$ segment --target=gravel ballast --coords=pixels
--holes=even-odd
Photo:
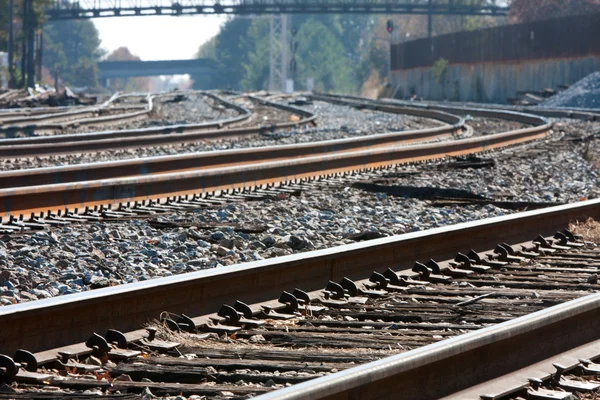
[[[507,214],[514,211],[487,204],[448,205],[441,207],[432,207],[429,201],[363,190],[350,183],[329,189],[304,189],[298,195],[280,196],[268,200],[231,204],[209,209],[200,209],[143,220],[76,224],[23,236],[3,236],[0,241],[0,304],[7,305],[177,274],[335,246],[370,239]],[[396,187],[452,189],[466,191],[489,199],[557,203],[571,202],[598,196],[598,178],[597,165],[600,161],[600,151],[596,142],[579,140],[600,129],[600,123],[558,121],[554,134],[544,141],[481,156],[495,159],[495,167],[460,169],[448,168],[447,162],[399,167],[371,177],[370,182]],[[360,111],[352,128],[366,133],[372,129],[369,113]],[[179,224],[184,227],[168,227],[169,222]],[[290,135],[291,140],[303,135]]]
[[[429,119],[409,116],[384,113],[370,110],[358,110],[344,106],[339,106],[321,102],[317,102],[303,108],[318,115],[317,127],[302,127],[298,129],[284,130],[274,133],[258,134],[214,140],[206,140],[195,142],[144,148],[139,148],[47,157],[38,157],[31,159],[17,159],[0,161],[0,170],[12,170],[77,164],[94,162],[199,152],[302,143],[361,136],[394,131],[402,131],[440,126],[440,122]],[[271,118],[263,121],[261,111],[252,120],[262,120],[263,124],[273,123],[273,111],[269,110],[266,116]],[[290,113],[285,113],[286,120]]]
[[[569,88],[553,96],[538,105],[541,107],[577,108],[600,109],[600,72],[596,72],[589,75],[570,86]]]

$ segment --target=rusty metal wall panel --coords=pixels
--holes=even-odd
[[[447,59],[452,64],[470,64],[492,62],[500,62],[579,57],[600,54],[600,13],[579,16],[497,27],[468,32],[459,32],[398,44],[392,46],[392,70],[399,70],[431,66],[437,60],[441,58]]]

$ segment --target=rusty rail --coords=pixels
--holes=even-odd
[[[108,150],[145,147],[160,145],[182,143],[210,139],[262,133],[314,123],[316,116],[301,109],[292,108],[293,112],[303,117],[300,121],[288,122],[247,128],[217,129],[209,130],[209,128],[218,128],[245,120],[251,115],[249,111],[224,99],[220,99],[237,109],[244,110],[242,115],[224,120],[195,124],[176,125],[138,129],[98,132],[90,133],[0,140],[0,157],[13,158],[88,152],[94,152]],[[273,107],[289,111],[291,107],[261,99],[256,99]],[[221,98],[211,93],[206,95],[216,98]]]
[[[75,109],[67,108],[66,111],[52,112],[55,110],[44,110],[46,113],[35,113],[35,115],[23,115],[10,118],[0,118],[0,133],[4,133],[10,137],[19,132],[23,132],[31,134],[36,133],[63,129],[64,127],[75,124],[86,124],[96,119],[91,117],[96,116],[99,112],[106,109],[113,103],[120,98],[132,96],[128,94],[124,95],[119,93],[115,93],[106,101],[100,105],[85,107],[79,107]],[[141,112],[132,113],[110,117],[115,117],[126,118],[126,116],[137,117]],[[149,103],[141,113],[144,114],[152,110],[152,105],[149,98]],[[59,124],[51,124],[57,121],[64,121]],[[99,120],[105,119],[108,117],[98,117]]]
[[[136,134],[154,132],[152,127],[148,129],[100,132],[91,134],[72,134],[40,137],[12,138],[19,131],[33,136],[37,133],[59,131],[69,126],[76,125],[83,125],[108,124],[123,121],[133,121],[144,118],[153,111],[153,98],[162,96],[169,93],[161,93],[154,95],[147,95],[147,104],[142,110],[111,115],[91,117],[107,107],[117,99],[127,97],[140,96],[140,94],[128,94],[122,95],[117,93],[100,106],[54,114],[19,118],[28,125],[20,124],[14,126],[0,127],[0,132],[5,132],[9,138],[5,140],[0,139],[0,146],[5,145],[11,146],[18,145],[50,143],[58,143],[72,141],[88,140],[89,138],[114,137],[123,137],[132,136]],[[185,128],[202,128],[207,129],[213,127],[220,127],[242,121],[250,117],[252,113],[245,109],[217,95],[207,92],[199,92],[211,98],[240,113],[239,116],[218,121],[213,121],[199,124],[181,125]],[[68,116],[81,117],[86,117],[54,124],[49,123],[55,120],[62,120]],[[160,128],[153,128],[157,131],[160,132]],[[38,124],[31,124],[37,120]]]
[[[20,347],[38,352],[85,341],[93,331],[104,331],[108,327],[124,331],[134,331],[149,319],[154,318],[166,309],[192,316],[200,316],[212,313],[222,304],[228,304],[242,298],[249,304],[269,301],[277,298],[283,288],[301,287],[305,291],[320,290],[328,280],[339,281],[344,277],[351,279],[365,279],[373,270],[384,271],[388,268],[403,269],[430,258],[444,260],[455,256],[457,251],[487,251],[502,242],[516,243],[523,242],[538,234],[549,235],[573,221],[600,217],[600,199],[456,225],[290,256],[163,278],[0,308],[0,353],[11,354]],[[388,377],[394,370],[386,370],[385,364],[374,368],[364,368],[356,379],[348,384],[347,375],[336,390],[352,390],[357,394],[361,385]],[[312,398],[319,398],[331,393],[334,383],[314,388],[330,392],[317,392]],[[403,390],[403,385],[395,384],[387,390]],[[508,338],[505,330],[498,336]],[[514,333],[525,332],[520,327]],[[370,389],[363,388],[366,397]],[[417,390],[412,398],[422,393]],[[444,355],[453,354],[444,349]],[[428,348],[424,356],[432,351]]]
[[[436,102],[414,102],[402,100],[385,98],[377,100],[373,100],[351,95],[342,95],[323,94],[315,92],[311,97],[320,98],[326,101],[344,102],[350,100],[363,104],[378,105],[386,105],[408,107],[423,109],[443,111],[460,115],[469,113],[474,115],[482,106],[485,110],[492,111],[526,113],[530,113],[549,118],[556,118],[577,119],[587,121],[596,121],[600,120],[600,112],[595,112],[589,109],[567,109],[543,107],[521,107],[505,105],[491,104],[486,104],[476,107],[472,107],[458,103],[454,105],[446,103]]]
[[[355,398],[368,399],[396,398],[422,400],[443,398],[500,376],[598,340],[598,332],[600,328],[600,294],[594,294],[500,324],[366,364],[331,375],[303,383],[256,398],[264,400],[326,399],[330,400]],[[455,399],[479,399],[486,392],[476,392],[468,396],[461,394]],[[588,357],[599,355],[597,350],[588,349]]]
[[[4,189],[0,189],[0,198],[4,199],[0,206],[0,214],[9,219],[35,217],[44,213],[53,214],[67,210],[83,210],[87,207],[102,206],[118,206],[124,203],[149,200],[181,198],[185,196],[256,187],[260,185],[291,181],[302,179],[390,166],[403,163],[429,160],[480,152],[528,141],[545,136],[552,127],[542,118],[538,118],[540,125],[534,127],[498,134],[440,143],[357,151],[263,163],[149,176],[120,178],[112,180],[106,180]]]
[[[395,132],[359,137],[291,145],[270,146],[253,148],[185,154],[173,156],[163,156],[126,160],[10,171],[0,172],[0,188],[20,187],[80,181],[88,181],[121,177],[171,173],[263,162],[302,157],[318,154],[330,154],[355,150],[421,142],[441,140],[455,135],[466,129],[463,120],[457,117],[451,119],[444,113],[439,113],[439,117],[454,123],[440,127],[420,130]]]

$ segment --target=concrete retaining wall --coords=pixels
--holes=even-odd
[[[475,30],[458,32],[391,45],[391,73],[389,79],[396,91],[396,97],[407,98],[413,94],[427,99],[490,102],[504,103],[507,99],[516,97],[518,91],[538,91],[548,88],[555,88],[559,85],[570,85],[590,73],[600,70],[600,13],[596,13]],[[445,59],[448,64],[439,80],[432,71],[432,66]]]
[[[390,79],[393,88],[396,88],[395,97],[400,98],[407,98],[415,94],[426,99],[439,100],[468,101],[505,103],[508,98],[515,98],[518,91],[538,91],[548,88],[556,89],[558,85],[570,85],[592,72],[600,70],[600,56],[589,56],[578,58],[535,60],[512,62],[485,63],[477,64],[451,64],[447,66],[444,73],[438,83],[431,67],[420,67],[409,69],[392,71]]]

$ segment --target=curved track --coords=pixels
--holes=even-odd
[[[311,179],[332,174],[351,173],[368,169],[387,167],[403,163],[429,160],[480,152],[536,139],[545,136],[551,129],[551,125],[543,118],[524,114],[491,112],[496,118],[500,114],[507,118],[534,125],[530,128],[491,135],[438,143],[386,148],[369,148],[378,143],[371,141],[353,143],[368,148],[331,154],[322,154],[322,150],[330,150],[329,144],[286,147],[279,153],[283,157],[304,155],[302,158],[283,160],[270,156],[263,163],[224,166],[190,171],[118,178],[49,185],[1,189],[0,194],[4,199],[0,211],[6,220],[27,220],[64,213],[76,214],[95,207],[107,207],[112,210],[129,209],[129,203],[151,201],[158,203],[193,200],[208,193],[247,189],[278,183],[285,183],[302,179]],[[250,159],[261,153],[261,149],[247,151]],[[397,140],[399,137],[387,137],[383,140]],[[455,131],[457,127],[450,127],[449,132]],[[435,136],[441,131],[433,130]],[[396,107],[393,112],[400,112]],[[340,141],[345,144],[353,142]],[[426,111],[417,110],[420,114]],[[217,156],[215,163],[219,163]]]
[[[240,116],[223,120],[198,124],[176,125],[161,127],[65,135],[0,140],[0,156],[8,158],[17,158],[86,152],[154,146],[158,145],[191,142],[201,140],[269,132],[274,130],[295,127],[311,123],[316,117],[305,111],[256,98],[255,101],[264,102],[269,106],[298,114],[304,117],[297,122],[287,122],[263,126],[257,126],[248,128],[214,129],[242,121],[250,117],[251,113],[245,109],[213,94],[208,94],[212,97],[216,98],[241,112]]]
[[[594,264],[556,270],[543,265],[535,279],[522,269],[524,260],[581,247],[572,237],[560,233],[554,243],[543,239],[567,227],[570,221],[600,218],[600,200],[585,202],[381,239],[314,252],[188,274],[0,308],[0,354],[13,355],[18,348],[34,351],[37,363],[54,365],[92,354],[109,356],[101,341],[83,343],[94,332],[106,332],[108,328],[126,332],[127,344],[114,334],[110,351],[120,351],[153,341],[141,325],[167,311],[177,312],[179,319],[162,321],[174,329],[192,332],[196,341],[207,339],[206,331],[251,337],[280,337],[283,327],[274,321],[315,311],[308,305],[321,304],[347,312],[346,296],[378,298],[396,291],[416,291],[418,299],[436,294],[420,289],[443,276],[472,277],[461,282],[475,287],[479,284],[523,289],[516,297],[532,292],[533,279],[543,290],[540,308],[555,304],[548,292],[568,285],[574,298],[597,286],[595,281],[568,283],[562,273],[578,274],[581,267],[587,276],[598,270]],[[252,190],[265,185],[275,185],[447,157],[482,152],[545,137],[553,126],[543,117],[509,111],[461,108],[450,111],[519,122],[532,127],[483,136],[434,143],[399,146],[390,144],[449,136],[466,129],[460,117],[425,109],[407,109],[394,104],[368,102],[367,107],[389,112],[443,117],[450,125],[422,131],[396,133],[302,145],[208,153],[16,172],[0,174],[2,204],[0,211],[10,222],[60,220],[60,214],[72,219],[87,209],[127,214],[131,202],[185,205],[212,193]],[[593,295],[483,329],[464,324],[462,328],[473,332],[264,395],[264,399],[336,398],[379,398],[430,399],[448,396],[463,398],[491,393],[489,382],[517,368],[525,368],[598,339],[600,297]],[[364,325],[378,326],[375,317],[357,317],[358,339],[345,335],[337,339],[366,341],[370,332]],[[286,327],[300,339],[327,326]],[[452,305],[457,319],[466,314],[459,309],[490,296],[486,294]],[[426,262],[428,258],[439,260],[439,271],[418,267],[407,269],[416,262]],[[362,100],[320,95],[323,100],[358,106]],[[523,244],[524,249],[516,254],[495,247],[500,243]],[[9,381],[11,365],[0,356],[0,376]],[[462,329],[455,323],[452,329],[439,328],[436,340],[453,335],[449,331]],[[112,382],[110,388],[133,388],[137,383]],[[28,369],[33,365],[32,358],[17,352]],[[402,316],[398,324],[429,317]],[[279,331],[260,330],[265,319]],[[180,385],[181,392],[194,393],[191,387]],[[87,388],[96,384],[109,391],[103,383],[89,382]],[[69,388],[68,383],[58,380],[53,383]],[[507,289],[497,302],[505,303]],[[271,391],[259,387],[253,394]],[[220,373],[216,380],[231,379]],[[554,276],[545,281],[540,273]],[[239,305],[233,312],[226,304]],[[409,342],[428,342],[418,337]],[[161,382],[150,386],[160,391]],[[212,393],[218,398],[221,394],[214,387]],[[403,300],[378,317],[401,305]],[[302,382],[301,376],[287,381]],[[202,370],[199,375],[216,374]],[[281,368],[297,368],[284,363]],[[492,252],[486,261],[484,251]],[[26,185],[15,185],[30,178]],[[239,306],[240,300],[251,307]]]
[[[153,98],[170,94],[164,93],[153,95],[127,94],[123,95],[117,93],[100,106],[81,108],[54,113],[37,115],[32,117],[26,116],[17,118],[16,121],[21,121],[21,125],[0,127],[0,131],[5,133],[10,139],[0,139],[0,146],[19,146],[26,145],[55,144],[113,138],[122,138],[174,132],[179,133],[201,129],[218,128],[248,119],[253,113],[217,95],[210,93],[200,92],[226,107],[238,111],[239,116],[218,121],[214,121],[198,124],[178,125],[169,129],[165,127],[99,132],[88,134],[68,134],[37,136],[37,134],[60,131],[67,127],[87,125],[108,125],[115,123],[145,119],[154,109]],[[110,115],[96,116],[100,112],[119,99],[124,99],[130,97],[145,97],[147,103],[140,111],[138,106],[133,107],[134,112],[129,112],[132,106],[111,107],[111,110],[125,111]],[[18,131],[25,133],[32,137],[22,138],[13,138]],[[3,120],[4,125],[9,120]]]

